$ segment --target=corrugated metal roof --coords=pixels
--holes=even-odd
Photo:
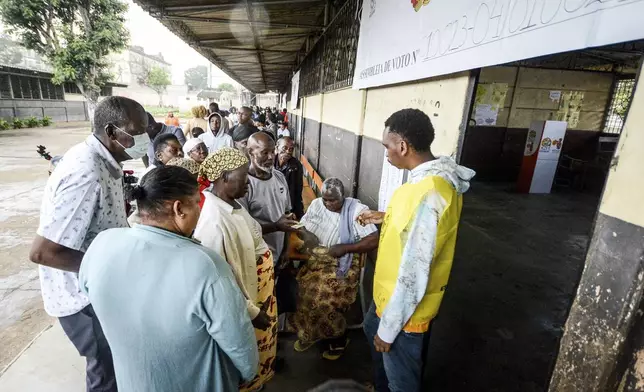
[[[283,90],[288,82],[290,74],[303,47],[307,38],[319,36],[324,28],[324,17],[326,0],[245,0],[241,1],[211,0],[133,0],[173,32],[232,78],[250,90],[257,93]]]

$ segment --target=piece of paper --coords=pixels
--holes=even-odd
[[[498,114],[498,107],[488,104],[480,104],[475,107],[475,111],[474,118],[477,126],[492,126],[496,125]]]
[[[559,121],[564,121],[568,123],[568,129],[576,128],[579,124],[580,113],[582,108],[584,96],[584,92],[578,91],[569,91],[562,94],[558,112],[556,114],[555,119]]]
[[[493,83],[491,84],[482,84],[478,85],[475,100],[474,118],[478,126],[495,126],[500,109],[504,107],[508,89],[508,83]]]
[[[395,190],[400,186],[401,186],[404,180],[404,170],[397,168],[389,163],[386,154],[384,155],[381,179],[381,181],[379,192],[378,211],[385,212],[388,204]]]
[[[549,96],[550,100],[554,102],[558,102],[560,100],[561,96],[561,91],[550,91]]]

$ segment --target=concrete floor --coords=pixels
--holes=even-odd
[[[512,186],[475,183],[465,199],[451,279],[438,318],[433,325],[427,371],[427,379],[432,391],[542,391],[546,389],[565,321],[581,272],[598,198],[575,193],[557,193],[549,195],[521,195],[514,193]]]
[[[64,153],[69,147],[83,139],[88,133],[88,125],[84,123],[71,123],[58,126],[44,128],[0,131],[0,325],[0,371],[40,332],[53,321],[43,311],[37,267],[28,260],[28,252],[38,224],[38,217],[44,185],[48,177],[47,169],[50,164],[36,153],[36,146],[40,144],[46,146],[51,153],[55,155]]]
[[[547,384],[567,313],[580,275],[597,199],[575,193],[546,195],[517,195],[506,186],[475,183],[471,192],[466,195],[453,272],[440,314],[433,326],[427,370],[428,391],[543,391]],[[35,154],[35,145],[44,144],[56,155],[87,136],[86,124],[72,124],[61,128],[0,132],[0,228],[0,370],[38,336],[0,378],[0,391],[81,391],[84,387],[83,362],[58,325],[42,311],[36,267],[27,260],[28,248],[36,228],[42,188],[46,180],[47,162]],[[330,378],[352,378],[362,382],[370,379],[370,356],[361,330],[351,332],[352,341],[344,358],[335,362],[322,360],[316,347],[304,353],[295,353],[292,348],[293,336],[281,340],[280,355],[285,358],[286,368],[267,386],[266,391],[304,391]]]

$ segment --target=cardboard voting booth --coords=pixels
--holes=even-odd
[[[567,123],[562,121],[534,121],[529,128],[524,151],[524,155],[520,171],[518,182],[518,191],[522,193],[550,193],[557,168],[565,134],[566,133]]]

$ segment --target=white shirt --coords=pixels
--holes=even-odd
[[[278,138],[283,137],[291,137],[289,129],[284,129],[278,128],[277,132],[277,136]]]
[[[95,237],[105,229],[127,226],[122,179],[122,168],[94,135],[90,135],[87,140],[69,149],[49,178],[45,188],[40,215],[40,221],[37,233],[48,240],[72,249],[85,252]],[[55,317],[64,317],[77,313],[89,304],[89,300],[79,289],[78,274],[44,266],[39,266],[42,295],[45,309],[48,314]]]
[[[243,207],[236,209],[210,192],[203,192],[205,199],[199,220],[194,233],[194,237],[199,240],[202,244],[220,254],[229,264],[247,301],[247,306],[250,318],[254,319],[259,312],[258,302],[266,301],[266,298],[257,298],[258,290],[257,259],[269,249],[261,234],[261,226],[249,214]]]
[[[330,247],[340,243],[340,213],[330,211],[324,205],[322,197],[313,200],[306,213],[301,220],[307,230],[316,235],[320,241],[320,246]],[[363,226],[357,223],[356,219],[363,211],[368,210],[368,206],[358,203],[355,208],[352,220],[354,223],[353,228],[356,235],[355,241],[357,242],[369,235],[377,231],[376,225],[371,224]]]
[[[205,133],[201,134],[198,138],[203,141],[207,148],[209,153],[211,154],[223,147],[234,147],[232,137],[224,133],[216,136],[210,131],[206,131]]]

